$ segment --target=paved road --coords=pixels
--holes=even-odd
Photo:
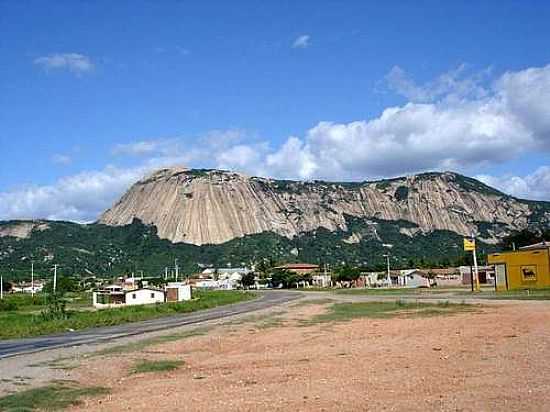
[[[180,326],[199,323],[263,309],[291,301],[301,296],[299,293],[283,291],[268,291],[260,293],[260,298],[251,301],[223,306],[183,315],[178,315],[131,323],[114,326],[88,329],[80,331],[30,338],[0,341],[0,359],[51,349],[94,343],[150,332],[162,330]]]

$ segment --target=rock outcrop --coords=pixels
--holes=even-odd
[[[98,222],[109,225],[127,225],[135,218],[157,227],[159,237],[176,242],[183,242],[197,245],[222,243],[241,236],[269,231],[291,238],[320,228],[348,231],[347,217],[352,217],[370,220],[406,221],[415,224],[402,228],[402,233],[411,236],[436,230],[447,230],[466,236],[476,231],[487,242],[496,242],[502,235],[528,226],[534,213],[533,202],[522,201],[506,195],[475,180],[455,173],[429,173],[375,182],[339,183],[317,181],[309,182],[277,180],[253,177],[228,171],[171,168],[160,170],[133,185],[129,190],[113,207],[102,214]],[[349,242],[360,242],[360,236],[350,233]],[[550,215],[546,205],[541,216],[546,220]]]
[[[33,230],[39,230],[41,231],[46,230],[50,227],[46,222],[38,221],[14,221],[16,222],[11,222],[0,225],[0,237],[12,237],[20,239],[24,239],[28,238],[31,234]]]

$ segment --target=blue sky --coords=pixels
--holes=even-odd
[[[477,177],[517,196],[550,200],[550,122],[544,108],[550,107],[550,25],[550,4],[541,1],[419,2],[317,1],[86,2],[0,1],[0,148],[3,154],[0,166],[0,219],[45,217],[89,221],[140,176],[158,166],[177,164],[195,167],[223,167],[253,174],[287,178],[372,179],[431,170],[454,170]]]

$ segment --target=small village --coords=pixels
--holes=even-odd
[[[79,283],[79,289],[91,293],[93,306],[99,309],[133,305],[155,304],[185,301],[191,299],[193,290],[257,290],[291,288],[301,289],[386,288],[470,288],[472,292],[481,288],[491,288],[497,291],[549,287],[550,242],[543,241],[539,243],[521,247],[516,251],[492,254],[488,256],[489,265],[423,269],[391,269],[389,263],[386,271],[366,272],[356,268],[344,267],[331,270],[328,265],[323,266],[307,263],[288,263],[259,271],[257,267],[232,267],[206,268],[201,272],[188,275],[180,274],[177,264],[160,278],[134,274],[113,279],[103,279],[92,276]],[[42,292],[47,281],[38,277],[36,280],[10,283],[2,282],[2,293],[20,293],[33,294]]]

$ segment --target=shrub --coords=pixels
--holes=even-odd
[[[17,305],[15,302],[6,300],[0,300],[0,312],[3,311],[13,311],[17,310]]]

